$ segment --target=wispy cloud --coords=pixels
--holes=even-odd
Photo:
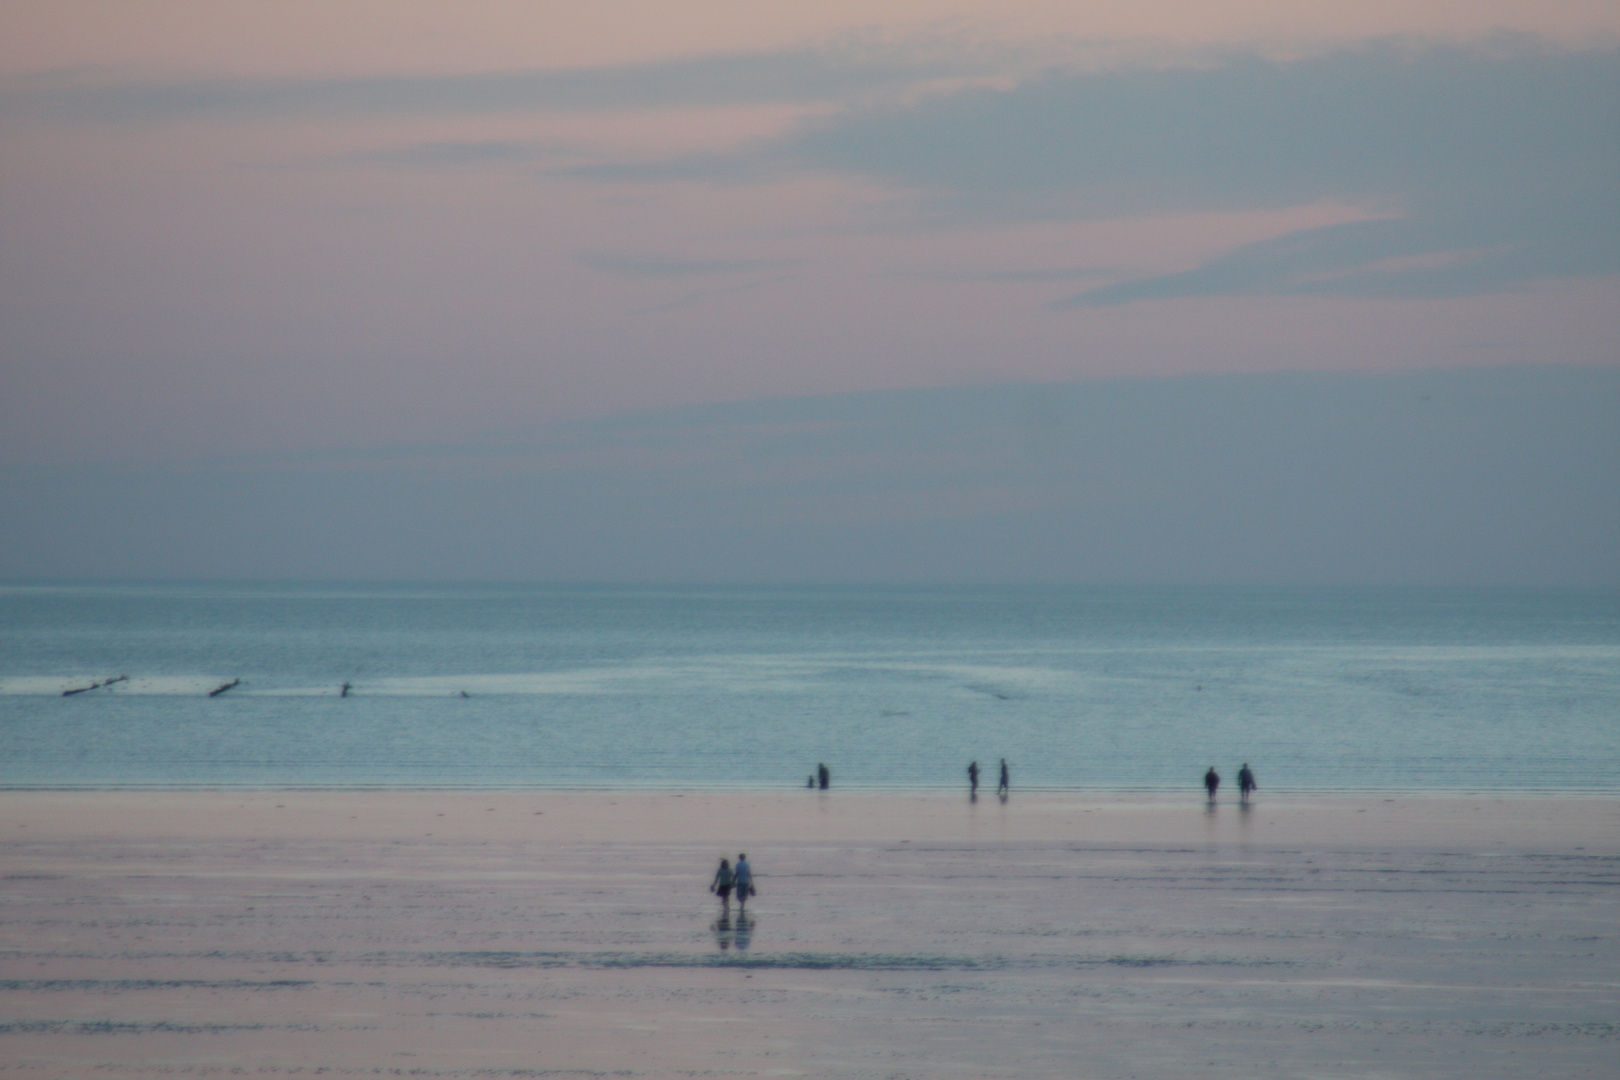
[[[1246,209],[1338,200],[1384,214],[1387,218],[1310,230],[1229,252],[1188,273],[1124,282],[1088,291],[1070,303],[1091,306],[1155,298],[1249,294],[1468,295],[1514,288],[1538,278],[1620,274],[1620,52],[1556,53],[1522,41],[1504,50],[1407,49],[1385,44],[1287,64],[1242,59],[1212,70],[1081,77],[1055,76],[1006,93],[976,93],[922,107],[905,122],[899,113],[850,120],[806,133],[798,151],[808,160],[868,169],[920,185],[975,194],[1064,191],[1080,216],[1102,216],[1195,209]]]
[[[922,56],[902,50],[809,48],[768,53],[717,55],[631,65],[492,73],[353,78],[223,78],[177,81],[123,81],[78,71],[37,77],[0,91],[0,112],[59,120],[120,124],[206,119],[226,121],[296,117],[359,117],[601,111],[792,103],[838,103],[870,93],[906,88],[927,80],[983,74],[987,60],[936,55]]]
[[[366,153],[353,159],[411,169],[531,165],[547,176],[586,182],[763,184],[806,173],[838,173],[891,188],[913,227],[1056,219],[1079,220],[1336,204],[1357,207],[1374,219],[1313,229],[1224,252],[1188,272],[1103,283],[1059,302],[1063,308],[1196,296],[1343,294],[1417,297],[1490,293],[1542,279],[1620,274],[1620,49],[1563,50],[1534,39],[1503,37],[1468,47],[1379,42],[1288,61],[1241,55],[1129,70],[1054,68],[1018,81],[1016,58],[872,48],[830,48],[712,56],[579,70],[342,79],[222,79],[173,82],[97,82],[82,73],[39,78],[0,91],[0,113],[123,125],[209,118],[229,123],[268,118],[484,115],[797,103],[831,105],[838,113],[731,151],[614,161],[519,141],[437,141]],[[712,276],[778,269],[781,261],[692,261],[585,255],[581,264],[621,277]],[[986,272],[982,281],[1085,281],[1091,269]],[[1012,83],[991,89],[976,79],[994,71]]]
[[[1331,295],[1431,297],[1470,295],[1511,288],[1534,276],[1558,276],[1581,272],[1573,252],[1549,251],[1529,237],[1525,243],[1478,248],[1468,246],[1479,239],[1478,230],[1439,228],[1428,222],[1408,219],[1350,223],[1302,231],[1278,239],[1245,245],[1188,272],[1120,282],[1097,288],[1051,305],[1056,308],[1106,306],[1140,300],[1239,295]],[[1592,261],[1591,272],[1604,273],[1601,261]]]
[[[1287,62],[1242,55],[1202,66],[1100,73],[1055,70],[1008,89],[971,88],[903,103],[856,108],[733,153],[584,168],[599,177],[641,181],[710,179],[726,183],[802,170],[851,173],[913,194],[920,223],[1026,217],[1096,219],[1207,211],[1262,210],[1332,202],[1360,207],[1378,220],[1315,229],[1229,252],[1188,273],[1105,285],[1070,299],[1071,307],[1156,298],[1267,293],[1432,296],[1491,292],[1543,278],[1620,274],[1620,50],[1560,51],[1533,39],[1505,38],[1470,47],[1378,43]]]

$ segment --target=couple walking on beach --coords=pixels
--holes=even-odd
[[[710,886],[710,892],[719,896],[724,911],[729,912],[731,894],[735,891],[737,897],[740,913],[745,910],[747,900],[756,893],[752,879],[752,870],[745,853],[740,853],[735,868],[731,867],[727,859],[722,857]]]
[[[1000,772],[997,793],[1003,802],[1007,800],[1010,790],[1009,768],[1006,759],[1002,758],[1000,762]],[[976,802],[978,793],[980,769],[975,759],[969,764],[967,771],[970,783],[970,799]]]
[[[1249,764],[1244,762],[1238,774],[1241,800],[1246,804],[1252,792],[1258,788],[1257,782]],[[1210,802],[1214,804],[1221,779],[1212,764],[1204,776],[1204,784]]]

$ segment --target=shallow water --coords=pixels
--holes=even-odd
[[[977,759],[993,782],[996,761],[1008,758],[1017,788],[1177,789],[1192,786],[1212,761],[1231,779],[1241,761],[1253,761],[1265,790],[1617,790],[1620,778],[1620,593],[1444,590],[408,588],[130,585],[0,587],[0,786],[509,786],[709,789],[794,787],[824,761],[840,787],[937,788],[961,785],[967,761]],[[126,680],[66,697],[62,693],[125,674]]]

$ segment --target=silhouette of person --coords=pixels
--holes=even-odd
[[[1004,799],[1010,794],[1010,787],[1009,770],[1005,757],[1000,760],[1000,770],[997,794]]]
[[[1212,764],[1203,778],[1209,801],[1214,803],[1221,779]]]
[[[733,884],[739,904],[739,920],[744,916],[747,899],[755,893],[752,881],[752,870],[745,853],[740,853],[733,874]]]
[[[709,890],[720,898],[724,912],[729,912],[729,898],[733,888],[734,880],[734,874],[727,859],[722,858],[716,871]]]
[[[814,774],[807,776],[807,789],[815,789],[816,785],[816,779]]]
[[[976,760],[971,762],[967,768],[967,772],[970,783],[970,797],[976,800],[979,783],[979,769]]]
[[[1239,770],[1238,779],[1240,790],[1240,798],[1242,802],[1247,802],[1252,792],[1256,790],[1258,786],[1254,774],[1246,761]]]
[[[830,786],[830,771],[824,762],[818,765],[817,775],[819,782],[819,788],[826,791]]]

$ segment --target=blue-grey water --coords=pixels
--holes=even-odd
[[[0,587],[0,787],[341,786],[793,788],[825,761],[837,787],[938,788],[963,785],[966,762],[977,758],[993,786],[997,759],[1009,760],[1015,789],[1193,790],[1211,762],[1232,780],[1241,761],[1253,763],[1263,790],[1620,790],[1620,593],[1584,591],[988,588],[646,588],[20,585]],[[126,674],[127,680],[69,696],[62,692]]]

